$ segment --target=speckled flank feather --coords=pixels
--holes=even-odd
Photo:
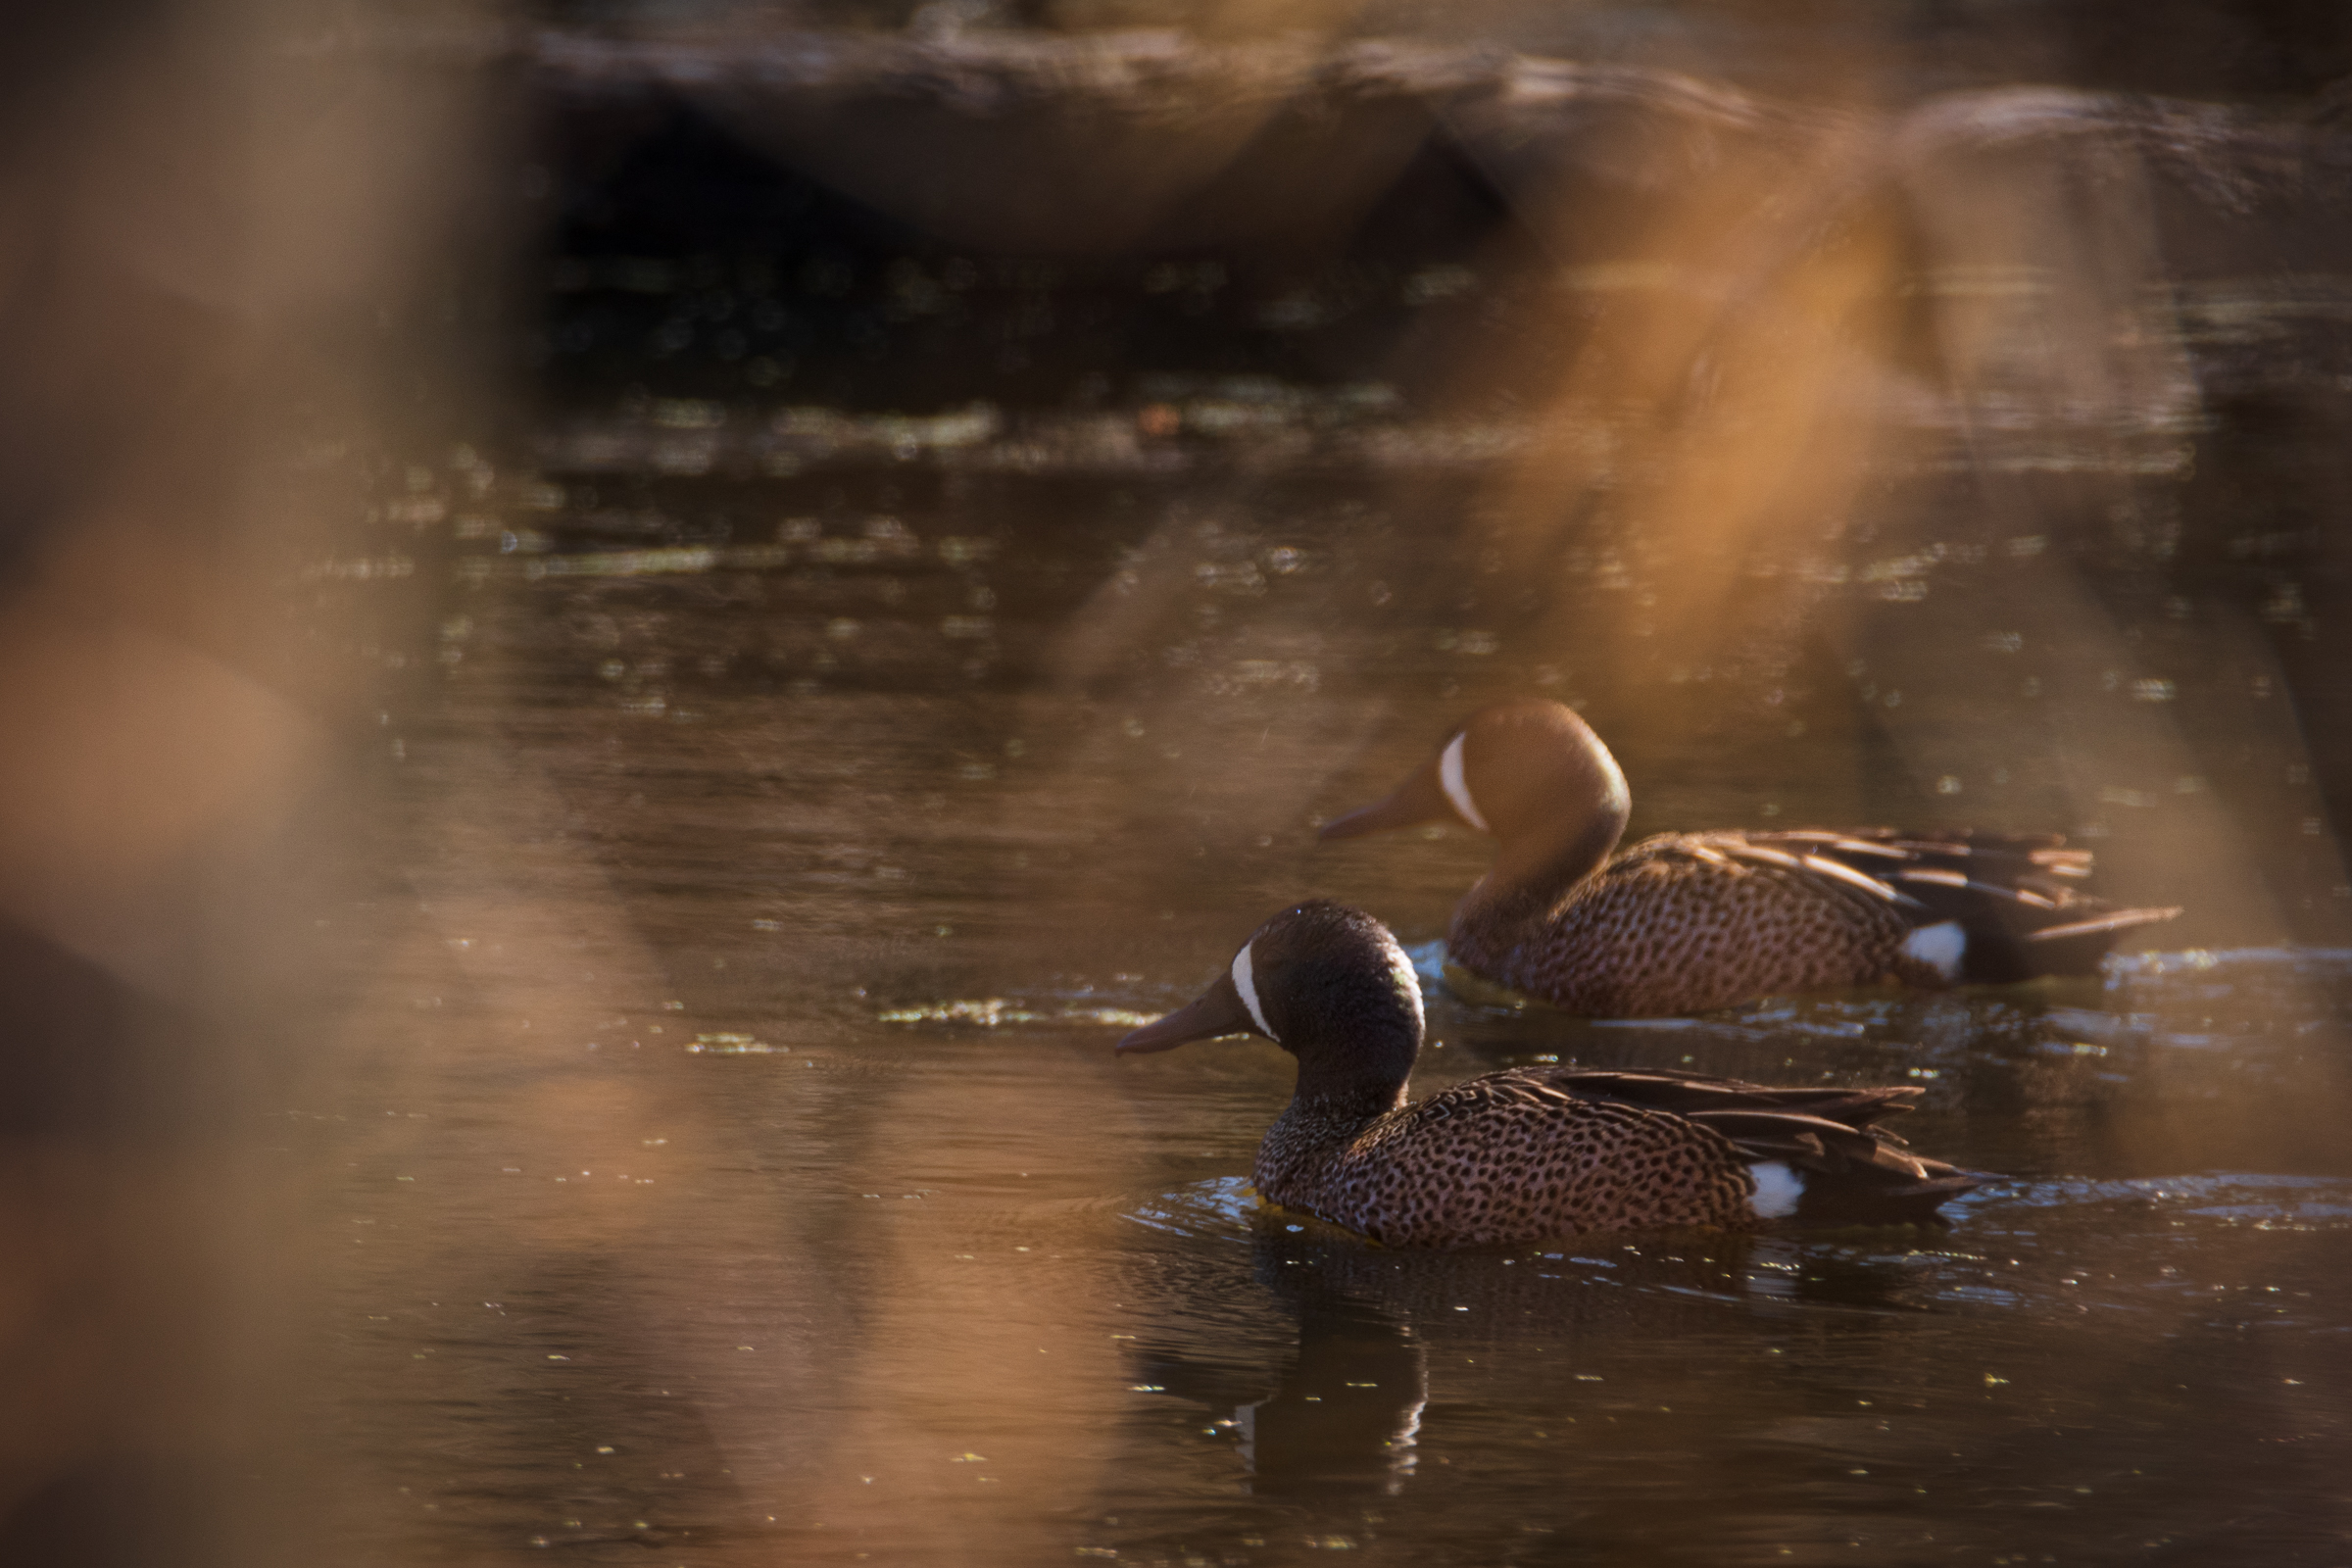
[[[1148,1054],[1243,1031],[1273,1040],[1298,1061],[1293,1100],[1262,1140],[1253,1177],[1263,1197],[1396,1246],[1441,1247],[1523,1241],[1587,1231],[1685,1227],[1748,1228],[1785,1217],[1877,1223],[1931,1219],[1937,1203],[1976,1185],[1976,1178],[1911,1154],[1873,1122],[1909,1107],[1917,1089],[1774,1088],[1675,1072],[1527,1067],[1474,1077],[1412,1105],[1404,1093],[1426,1027],[1417,981],[1390,932],[1359,909],[1309,900],[1262,923],[1227,969],[1193,1003],[1121,1038],[1120,1054]],[[1766,1167],[1771,1187],[1759,1200],[1756,1166]]]
[[[1398,1107],[1367,1123],[1353,1122],[1337,1108],[1294,1102],[1261,1145],[1253,1179],[1267,1199],[1351,1228],[1390,1246],[1422,1247],[1520,1241],[1595,1229],[1642,1229],[1688,1225],[1737,1227],[1751,1222],[1751,1181],[1729,1141],[1690,1122],[1638,1107],[1592,1102],[1554,1092],[1515,1073],[1471,1080],[1414,1105]]]
[[[1552,908],[1533,908],[1476,891],[1456,910],[1447,945],[1452,961],[1498,983],[1585,1015],[1637,1016],[1704,1010],[1778,993],[1893,981],[1937,989],[1958,980],[2014,980],[2043,973],[2090,973],[2120,929],[2171,918],[2177,909],[2116,910],[2068,884],[2089,872],[2089,855],[2061,848],[2055,836],[1903,836],[1885,830],[1668,834],[1642,840],[1578,883]],[[1932,924],[1954,927],[1935,954],[1907,945],[1917,931]]]
[[[1939,983],[1941,976],[1901,953],[1912,923],[1887,888],[1858,886],[1866,880],[1818,855],[1792,855],[1766,840],[1720,833],[1653,836],[1617,857],[1579,886],[1555,915],[1534,922],[1501,921],[1474,901],[1457,912],[1447,946],[1454,961],[1502,984],[1588,1015],[1642,1016],[1723,1007],[1769,993],[1871,983],[1891,975],[1916,985]]]
[[[1665,1014],[1724,1006],[1775,993],[1893,981],[1920,986],[2093,972],[2120,933],[2176,916],[2177,908],[2114,909],[2071,885],[2090,873],[2090,857],[2055,837],[1865,829],[1661,834],[1612,856],[1631,812],[1624,775],[1583,718],[1555,702],[1529,699],[1481,710],[1390,797],[1324,823],[1322,837],[1343,839],[1449,816],[1499,840],[1496,863],[1457,907],[1448,943],[1452,961],[1482,977],[1579,1013],[1612,1015]],[[1946,929],[1906,948],[1911,931],[1937,925]]]
[[[1397,1094],[1387,1106],[1342,1097],[1295,1099],[1261,1143],[1252,1179],[1265,1198],[1400,1248],[1523,1242],[1594,1230],[1760,1227],[1751,1165],[1762,1158],[1788,1162],[1808,1185],[1801,1212],[1882,1220],[1929,1218],[1936,1203],[1977,1184],[1948,1165],[1912,1156],[1895,1137],[1868,1123],[1908,1106],[1917,1090],[1783,1090],[1692,1075],[1527,1068],[1484,1075],[1408,1106]]]

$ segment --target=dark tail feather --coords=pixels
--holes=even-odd
[[[1712,1117],[1754,1117],[1759,1131],[1764,1124],[1826,1122],[1849,1133],[1886,1116],[1908,1111],[1924,1091],[1914,1086],[1888,1087],[1829,1086],[1786,1088],[1665,1069],[1589,1069],[1564,1067],[1542,1070],[1542,1082],[1587,1099],[1611,1100],[1697,1119]],[[1520,1069],[1532,1077],[1536,1069]]]
[[[1960,978],[1971,982],[2005,983],[2044,976],[2085,976],[2097,973],[2101,961],[2124,933],[2176,918],[2179,907],[2112,908],[2081,897],[2051,907],[2007,890],[1970,888],[1969,906],[1946,916],[1957,919],[1965,936]]]
[[[1691,1118],[1720,1130],[1744,1152],[1786,1163],[1802,1184],[1793,1219],[1802,1224],[1900,1224],[1933,1221],[1940,1204],[1981,1185],[1984,1178],[1911,1152],[1902,1139],[1874,1125],[1851,1127],[1823,1118],[1751,1112],[1701,1113]]]
[[[1975,1189],[1988,1178],[1912,1152],[1903,1140],[1888,1131],[1866,1123],[1854,1126],[1815,1116],[1731,1111],[1699,1114],[1691,1118],[1724,1133],[1743,1152],[1786,1163],[1802,1184],[1793,1219],[1800,1224],[1868,1225],[1932,1222],[1942,1203]]]
[[[1949,923],[1959,928],[1912,949],[1913,977],[1924,984],[1940,972],[1946,980],[2000,983],[2050,975],[2090,975],[2121,934],[2177,916],[2179,908],[2117,908],[2082,891],[2093,868],[2090,852],[2066,848],[2062,836],[1957,832],[1907,833],[1882,828],[1843,830],[1801,830],[1745,834],[1745,842],[1813,863],[1833,862],[1891,890],[1919,932]]]
[[[1998,834],[1964,831],[1916,833],[1884,828],[1844,830],[1788,830],[1745,834],[1751,842],[1773,844],[1837,860],[1866,874],[1888,880],[1906,870],[1932,870],[1957,874],[1967,880],[2008,888],[2030,890],[2055,900],[2077,896],[2075,885],[2089,876],[2092,866],[2091,852],[2065,848],[2063,836],[2054,834]]]
[[[2061,975],[2092,974],[2097,971],[2100,961],[2122,934],[2137,928],[2170,920],[2181,913],[2179,906],[2124,909],[2040,928],[2028,934],[2021,942],[2022,956],[2034,972]]]
[[[1888,1116],[1910,1110],[1922,1091],[1915,1087],[1774,1087],[1676,1071],[1556,1068],[1542,1072],[1539,1081],[1549,1089],[1674,1113],[1721,1134],[1751,1160],[1785,1163],[1802,1184],[1793,1219],[1804,1224],[1864,1225],[1931,1222],[1940,1204],[1984,1183],[1986,1177],[1912,1153],[1902,1139],[1873,1124]]]
[[[2179,907],[2116,908],[2068,885],[2026,872],[2005,883],[1978,874],[1990,868],[1979,863],[1965,873],[1939,866],[1905,868],[1886,878],[1918,906],[1912,916],[1917,931],[1947,922],[1956,923],[1963,938],[1958,955],[1959,970],[1949,978],[1975,982],[2013,982],[2044,975],[2090,975],[2124,933],[2177,917]]]
[[[1805,1184],[1794,1218],[1801,1225],[1887,1225],[1940,1223],[1939,1205],[1984,1185],[1990,1176],[1962,1170],[1942,1162],[1921,1160],[1928,1173],[1911,1179],[1870,1170],[1860,1173],[1828,1173],[1800,1169]]]

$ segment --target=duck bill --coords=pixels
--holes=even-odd
[[[1326,841],[1351,838],[1456,816],[1440,780],[1438,764],[1434,761],[1420,768],[1387,798],[1329,821],[1319,830],[1319,838]]]
[[[1166,1051],[1186,1043],[1221,1036],[1256,1032],[1229,976],[1221,978],[1195,1002],[1123,1037],[1114,1048],[1118,1054],[1146,1054]]]

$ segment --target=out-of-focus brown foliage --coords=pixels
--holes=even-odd
[[[267,1562],[281,1510],[255,1482],[283,1456],[279,1405],[305,1374],[283,1314],[293,1271],[277,1250],[297,1188],[284,1169],[256,1168],[256,1106],[289,1082],[286,1048],[318,1023],[303,899],[334,874],[321,803],[352,782],[337,754],[371,681],[359,662],[310,642],[286,596],[302,563],[332,552],[358,514],[348,458],[386,430],[388,374],[430,369],[374,330],[377,315],[403,305],[455,189],[445,139],[463,134],[465,91],[309,48],[299,8],[198,4],[9,9],[8,103],[0,128],[0,1209],[7,1286],[0,1329],[0,1530],[22,1561]]]

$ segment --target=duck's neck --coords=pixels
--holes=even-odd
[[[1493,866],[1456,906],[1452,922],[1456,948],[1464,935],[1514,935],[1551,923],[1588,878],[1605,864],[1623,834],[1626,819],[1622,811],[1606,811],[1550,831],[1540,830],[1503,841]]]
[[[1340,1079],[1314,1075],[1303,1069],[1293,1099],[1265,1134],[1255,1161],[1254,1182],[1260,1194],[1271,1201],[1312,1209],[1320,1190],[1320,1178],[1330,1161],[1364,1129],[1405,1102],[1405,1077],[1397,1073],[1365,1073]]]
[[[1350,1080],[1310,1086],[1302,1081],[1283,1114],[1285,1119],[1293,1117],[1320,1122],[1350,1122],[1360,1126],[1396,1108],[1405,1101],[1405,1080],[1402,1076],[1366,1075]]]

